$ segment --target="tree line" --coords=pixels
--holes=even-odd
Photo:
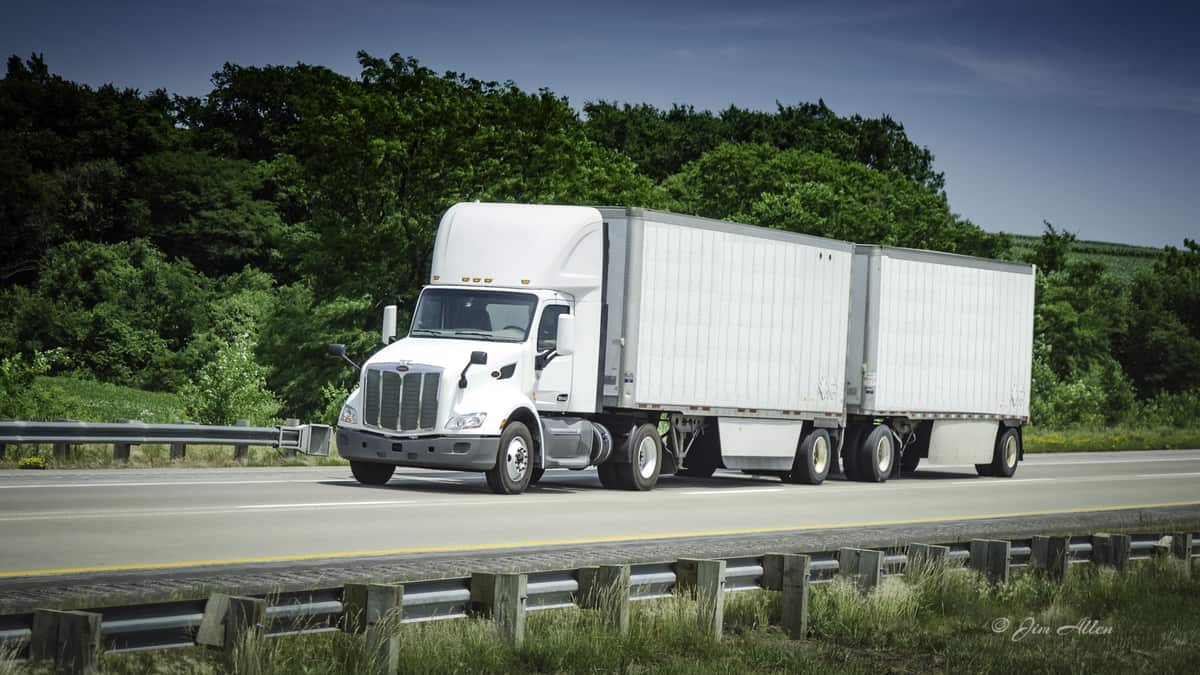
[[[326,414],[352,383],[352,373],[324,354],[328,342],[343,342],[358,355],[373,350],[380,307],[398,302],[405,317],[428,273],[437,221],[448,205],[465,200],[637,205],[863,242],[926,248],[990,257],[1010,257],[1009,240],[952,213],[931,151],[911,141],[896,119],[838,115],[820,101],[755,112],[733,106],[715,113],[678,105],[670,108],[588,101],[579,115],[562,96],[449,72],[440,74],[397,54],[385,59],[360,52],[357,79],[314,65],[251,67],[225,64],[202,98],[84,85],[56,76],[40,56],[9,58],[0,93],[0,354],[41,360],[45,370],[148,389],[198,391],[221,379],[213,364],[231,364],[264,380],[263,395],[252,405],[300,416]],[[1164,250],[1150,272],[1127,284],[1069,256],[1070,236],[1050,227],[1034,254],[1044,273],[1039,282],[1035,407],[1049,424],[1085,424],[1107,415],[1185,403],[1200,386],[1200,249]]]

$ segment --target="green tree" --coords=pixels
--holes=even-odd
[[[185,402],[188,415],[199,422],[209,424],[232,425],[239,419],[249,419],[253,425],[268,425],[277,417],[282,405],[266,385],[266,369],[255,361],[253,343],[248,335],[242,334],[220,345],[212,360],[201,367],[195,377],[181,388],[180,393]]]
[[[1119,346],[1121,361],[1133,377],[1140,395],[1149,398],[1162,391],[1179,392],[1200,389],[1200,244],[1190,239],[1184,241],[1184,250],[1167,247],[1155,262],[1151,272],[1141,274],[1135,279],[1132,294],[1130,326]]]

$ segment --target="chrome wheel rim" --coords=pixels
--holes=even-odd
[[[812,451],[813,457],[813,466],[815,471],[818,475],[825,473],[829,460],[829,450],[827,437],[819,436],[815,440]]]
[[[1015,466],[1017,459],[1017,444],[1015,435],[1009,435],[1005,442],[1004,449],[1004,461],[1006,466],[1010,467]]]
[[[889,473],[892,460],[892,448],[890,438],[885,435],[880,438],[875,448],[877,466],[881,475],[886,475]]]
[[[653,474],[657,464],[658,458],[657,446],[653,437],[648,436],[639,443],[637,451],[637,462],[639,474],[645,479],[649,479]]]
[[[506,469],[508,477],[514,482],[519,483],[524,477],[528,471],[529,467],[529,453],[525,443],[520,437],[514,437],[510,442],[506,450]]]

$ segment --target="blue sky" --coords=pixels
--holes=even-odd
[[[357,77],[356,51],[412,56],[436,70],[453,70],[484,79],[513,80],[525,89],[549,88],[577,105],[599,99],[670,105],[676,101],[719,111],[730,104],[759,109],[822,98],[839,114],[891,115],[905,125],[912,139],[934,151],[937,168],[945,173],[951,208],[988,229],[1037,234],[1045,218],[1086,238],[1160,246],[1200,234],[1200,3],[1140,2],[966,2],[957,0],[828,2],[632,2],[617,0],[601,3],[349,0],[340,4],[305,0],[44,2],[6,8],[0,43],[7,54],[44,53],[51,69],[73,80],[202,95],[209,90],[209,76],[227,61],[244,65],[315,63]]]

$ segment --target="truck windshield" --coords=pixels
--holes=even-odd
[[[423,291],[418,303],[410,332],[410,337],[430,337],[511,342],[523,342],[527,337],[537,303],[537,296],[529,294],[463,289],[435,289]]]

